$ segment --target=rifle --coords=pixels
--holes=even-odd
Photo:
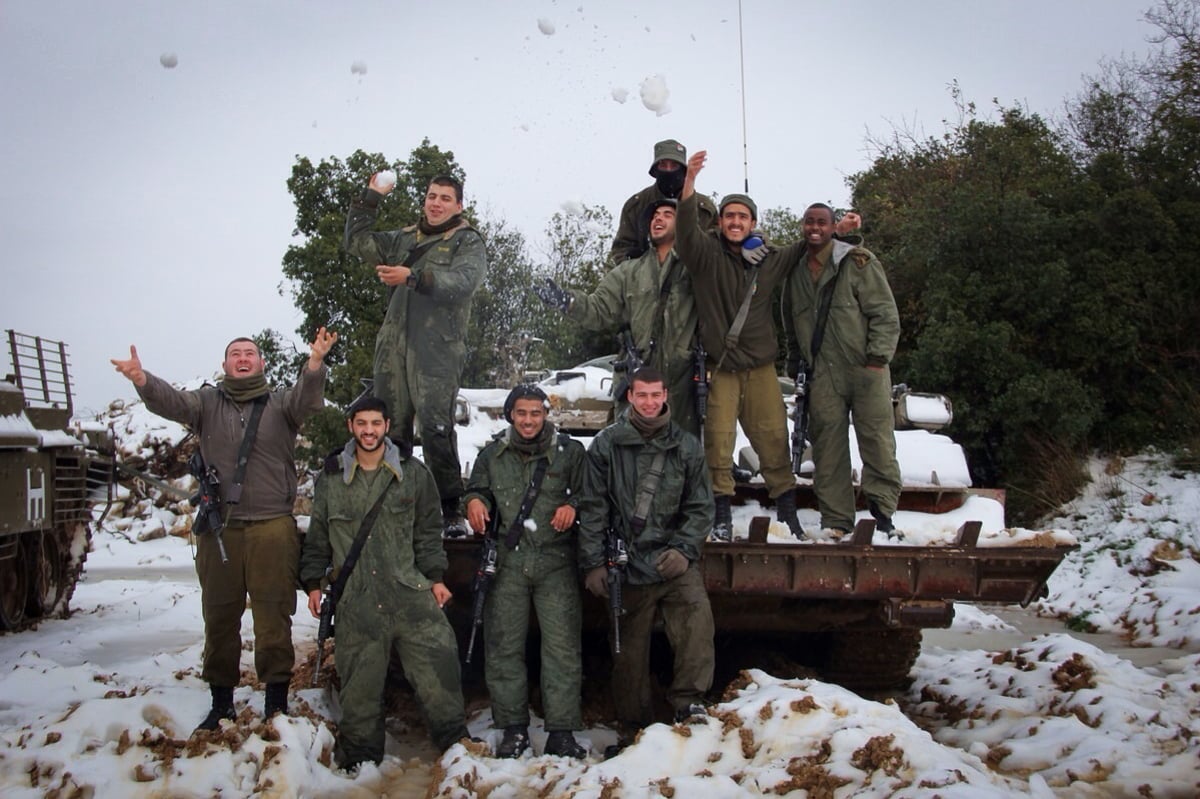
[[[472,582],[474,597],[470,638],[464,664],[470,665],[476,638],[476,634],[483,621],[484,605],[488,591],[497,571],[497,537],[499,522],[499,510],[493,510],[483,540],[479,563]]]
[[[317,651],[316,662],[313,674],[312,685],[317,686],[324,654],[325,643],[328,638],[334,637],[334,628],[333,617],[336,602],[332,596],[331,585],[328,578],[332,570],[332,566],[326,568],[326,584],[322,593],[317,638]]]
[[[792,472],[798,476],[801,472],[809,422],[809,407],[808,386],[811,376],[811,370],[802,360],[796,376],[795,384],[794,405],[792,419],[793,425],[791,438]]]
[[[199,509],[192,528],[193,532],[198,535],[209,533],[215,534],[222,562],[227,564],[228,560],[222,537],[224,522],[219,491],[220,480],[215,466],[205,464],[203,457],[198,449],[193,452],[188,463],[190,473],[198,482],[198,490],[187,499],[191,505]]]
[[[612,618],[614,634],[614,654],[621,653],[619,619],[624,613],[621,590],[625,569],[628,562],[628,556],[625,542],[615,530],[609,528],[605,535],[605,550],[610,613]]]
[[[635,346],[629,325],[624,325],[617,335],[619,350],[619,356],[612,364],[614,372],[623,372],[624,376],[613,392],[614,400],[622,403],[630,383],[630,376],[644,365],[644,360],[641,351]],[[653,349],[653,342],[649,347]]]
[[[695,408],[699,423],[699,435],[701,444],[704,444],[704,426],[707,413],[707,398],[709,391],[709,378],[706,363],[707,354],[702,343],[697,335],[696,345],[693,351],[693,375]]]

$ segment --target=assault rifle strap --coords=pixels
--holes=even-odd
[[[337,577],[330,587],[330,595],[332,603],[336,605],[347,582],[356,565],[366,540],[380,512],[387,493],[386,483],[379,496],[366,515],[340,569]]]
[[[671,256],[672,260],[661,285],[652,326],[651,336],[644,359],[645,364],[652,360],[653,353],[662,334],[661,328],[664,321],[663,313],[681,262],[672,250]]]
[[[226,503],[231,505],[239,503],[249,457],[256,435],[260,420],[269,396],[264,393],[253,400],[254,405],[238,452],[236,464],[229,491],[225,499]]]
[[[666,450],[658,450],[647,472],[641,476],[638,483],[633,515],[630,522],[634,537],[638,536],[644,527],[650,512],[650,506],[663,474],[666,456]]]
[[[737,346],[742,329],[748,317],[751,302],[757,291],[757,282],[759,274],[759,267],[755,265],[752,269],[752,277],[749,287],[730,328],[725,336],[723,350],[721,356],[718,360],[714,372],[719,369],[729,351]]]
[[[810,349],[810,353],[812,361],[810,368],[816,364],[818,353],[822,344],[831,304],[837,281],[843,269],[840,265],[833,278],[824,288],[818,301],[817,318]]]
[[[505,541],[506,546],[510,548],[516,548],[519,542],[524,524],[531,513],[538,495],[548,467],[549,457],[548,455],[538,459],[529,485],[525,493],[517,515],[510,526],[506,534]]]

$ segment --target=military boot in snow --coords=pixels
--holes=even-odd
[[[714,525],[711,532],[712,540],[720,542],[729,542],[732,537],[731,502],[731,497],[727,495],[716,495],[714,502]]]
[[[551,731],[548,735],[543,754],[550,755],[568,757],[579,759],[586,757],[586,750],[579,744],[570,731]]]
[[[459,509],[459,498],[448,498],[442,500],[442,507],[444,526],[443,536],[450,538],[464,537],[471,533],[466,520]]]
[[[212,697],[212,707],[205,719],[197,726],[196,731],[214,731],[219,728],[221,719],[233,721],[235,717],[233,702],[233,688],[220,686],[210,685],[210,690]]]
[[[803,539],[805,535],[798,519],[794,490],[790,489],[775,498],[777,520],[786,524],[793,536],[798,539]]]
[[[891,517],[883,512],[874,499],[868,500],[868,508],[870,515],[876,520],[876,529],[881,532],[888,534],[892,533],[895,528]]]
[[[264,718],[269,719],[277,713],[287,715],[287,709],[288,683],[284,682],[266,684],[265,688],[264,709]]]
[[[530,747],[530,740],[527,728],[522,726],[510,726],[505,728],[502,740],[495,753],[498,758],[517,758]]]

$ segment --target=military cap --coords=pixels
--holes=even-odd
[[[687,153],[686,148],[676,140],[668,139],[656,143],[654,147],[654,158],[648,172],[652,176],[657,177],[657,165],[660,160],[672,160],[686,167]]]

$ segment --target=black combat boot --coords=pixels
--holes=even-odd
[[[469,535],[470,531],[466,520],[459,509],[459,498],[447,498],[442,500],[442,507],[444,526],[443,535],[448,538],[457,538]]]
[[[711,534],[712,540],[720,542],[728,542],[732,539],[731,497],[727,495],[716,495],[714,503],[714,524]]]
[[[268,683],[265,688],[264,709],[264,718],[269,719],[277,713],[287,715],[287,701],[289,684],[286,682]]]
[[[510,726],[505,728],[502,740],[496,751],[496,758],[519,758],[530,746],[530,740],[527,728],[523,726]]]
[[[892,533],[895,528],[891,517],[882,511],[875,500],[872,499],[868,501],[868,508],[870,515],[876,520],[876,529],[881,532],[888,534]]]
[[[703,720],[708,718],[707,708],[702,704],[698,702],[693,702],[684,707],[676,710],[674,716],[675,723],[690,723]]]
[[[580,759],[586,758],[586,750],[579,744],[570,731],[551,731],[548,735],[543,754]]]
[[[235,717],[233,702],[233,687],[210,685],[210,690],[212,697],[212,707],[205,719],[197,726],[196,731],[214,731],[219,728],[221,719],[233,721]]]
[[[803,539],[805,534],[798,520],[794,489],[790,489],[775,498],[777,520],[786,524],[793,536],[798,539]]]

